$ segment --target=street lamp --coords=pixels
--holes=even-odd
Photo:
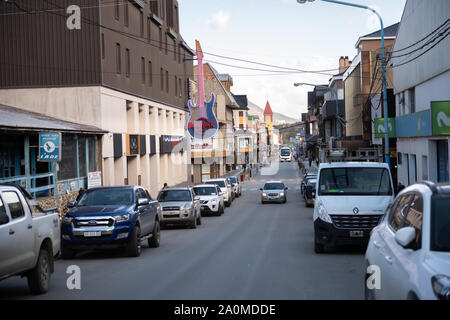
[[[336,123],[337,135],[337,139],[340,135],[339,124],[339,118],[338,97],[337,90],[334,88],[322,85],[318,85],[309,83],[294,83],[295,88],[296,87],[304,85],[316,87],[324,89],[333,91],[335,96],[336,108]],[[303,0],[305,1],[307,0]],[[310,1],[312,0],[308,0]]]
[[[385,161],[389,166],[390,164],[389,140],[388,119],[387,93],[386,82],[386,69],[384,37],[384,26],[383,21],[380,14],[374,9],[363,5],[346,2],[335,0],[320,0],[323,1],[342,5],[360,8],[371,11],[379,18],[381,26],[382,55],[382,74],[383,96],[384,115],[385,127]],[[312,2],[316,0],[297,0],[298,3],[303,4],[307,2]]]

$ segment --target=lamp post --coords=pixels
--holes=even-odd
[[[336,123],[337,135],[337,139],[340,135],[339,122],[339,114],[338,101],[338,97],[337,90],[334,88],[322,85],[318,85],[309,83],[303,83],[294,83],[295,88],[296,87],[304,85],[311,86],[324,89],[333,91],[335,96],[336,108]]]
[[[389,166],[390,164],[389,132],[388,127],[388,112],[387,99],[386,76],[386,61],[385,56],[384,33],[384,26],[383,21],[380,14],[374,9],[363,5],[346,2],[335,0],[320,0],[322,1],[353,7],[364,9],[372,12],[379,18],[381,26],[382,55],[382,74],[383,96],[384,115],[385,127],[385,161]],[[298,3],[303,4],[307,2],[312,2],[316,0],[297,0]]]

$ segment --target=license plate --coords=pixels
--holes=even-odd
[[[100,237],[101,235],[101,231],[98,231],[94,232],[84,232],[84,237]]]
[[[364,236],[364,232],[362,231],[350,231],[350,237],[362,237]]]

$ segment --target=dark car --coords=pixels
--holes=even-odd
[[[307,184],[309,179],[317,179],[317,173],[313,172],[314,173],[306,173],[303,178],[301,182],[301,194],[303,195],[305,190],[306,184]]]
[[[315,196],[316,190],[316,186],[317,180],[315,179],[308,179],[308,181],[305,187],[304,194],[303,194],[305,202],[305,206],[307,207],[314,206]]]
[[[149,247],[159,247],[160,237],[160,206],[158,201],[152,200],[147,190],[137,186],[125,186],[121,187],[103,187],[86,190],[79,201],[69,203],[70,210],[62,220],[61,233],[61,248],[62,258],[71,259],[77,251],[87,249],[124,248],[127,255],[136,257],[141,254],[141,241],[148,240]]]

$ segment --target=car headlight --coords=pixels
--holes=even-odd
[[[73,218],[71,217],[64,216],[62,219],[62,223],[71,224],[73,220]]]
[[[267,195],[264,191],[262,194],[263,197],[266,197]]]
[[[284,192],[281,192],[280,195],[282,198],[284,196]]]
[[[439,300],[445,300],[449,301],[450,299],[450,279],[448,276],[444,275],[434,275],[431,280],[433,291],[436,296]]]
[[[330,223],[332,223],[331,217],[328,214],[322,202],[319,202],[318,205],[318,212],[319,218],[325,222]]]
[[[116,222],[120,222],[124,221],[129,220],[130,216],[130,214],[127,214],[123,215],[119,215],[114,217],[114,218]]]

